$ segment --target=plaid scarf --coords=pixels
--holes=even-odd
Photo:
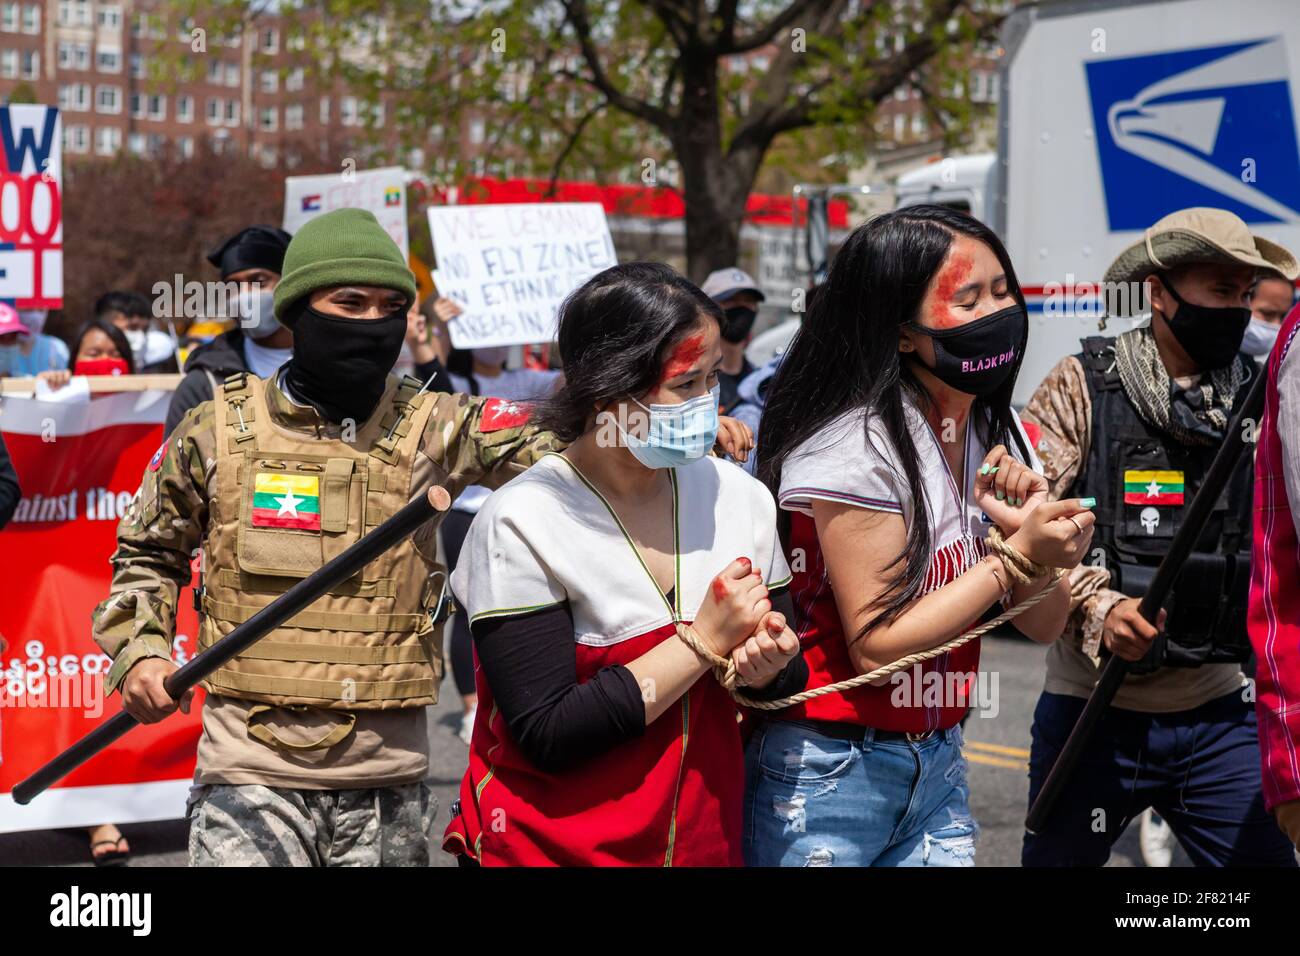
[[[1153,333],[1148,325],[1117,335],[1114,346],[1117,368],[1123,389],[1145,422],[1184,445],[1211,445],[1222,441],[1228,425],[1234,400],[1241,387],[1251,376],[1250,362],[1237,354],[1227,366],[1203,373],[1198,384],[1186,389],[1179,388],[1171,379],[1160,357]]]

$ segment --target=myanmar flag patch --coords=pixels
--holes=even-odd
[[[263,472],[256,474],[251,524],[255,527],[273,527],[320,531],[319,478],[315,476]]]
[[[1146,505],[1182,505],[1184,501],[1184,472],[1175,470],[1125,470],[1124,475],[1124,500],[1125,504]]]

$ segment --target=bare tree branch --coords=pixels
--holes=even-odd
[[[666,132],[673,124],[673,116],[659,107],[630,95],[616,87],[606,72],[592,38],[591,25],[585,0],[559,0],[566,11],[566,19],[573,28],[585,61],[591,73],[591,77],[582,77],[567,71],[565,73],[593,86],[609,100],[610,104],[653,125]]]
[[[745,53],[769,44],[785,29],[806,16],[821,18],[826,9],[835,4],[835,0],[794,0],[791,4],[765,25],[744,36],[737,38],[733,36],[724,36],[716,48],[717,52],[723,55]],[[732,34],[735,26],[733,17]]]
[[[576,147],[586,127],[608,104],[608,100],[602,100],[589,109],[579,120],[570,134],[567,141],[555,160],[549,175],[545,198],[553,198],[561,169],[571,153]]]

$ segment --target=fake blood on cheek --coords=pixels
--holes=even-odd
[[[675,346],[665,362],[659,382],[661,384],[690,370],[703,353],[703,334],[696,334],[686,338]]]
[[[968,254],[954,253],[942,268],[936,281],[933,300],[930,309],[930,317],[934,327],[942,329],[951,328],[961,323],[951,313],[954,297],[958,289],[965,285],[973,268],[973,261]]]

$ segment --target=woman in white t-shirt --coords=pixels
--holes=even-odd
[[[759,450],[758,475],[779,498],[783,543],[792,569],[795,624],[810,671],[809,688],[835,683],[940,645],[1001,610],[1040,592],[1048,578],[1020,585],[984,543],[990,523],[996,523],[1012,547],[1039,564],[1072,568],[1086,552],[1094,517],[1079,500],[1046,502],[1047,485],[1010,401],[1028,333],[1023,297],[1004,246],[981,222],[942,206],[914,206],[878,217],[849,236],[769,389]],[[979,643],[975,641],[868,686],[815,698],[762,721],[747,746],[746,862],[752,865],[973,865],[975,834],[961,749],[961,719],[981,702],[977,689]],[[1016,628],[1038,642],[1051,642],[1061,633],[1068,607],[1068,589],[1063,581],[1040,603],[1014,619]]]
[[[496,398],[522,403],[533,403],[550,396],[563,381],[562,371],[523,368],[505,369],[509,346],[453,350],[448,359],[449,377],[457,393]],[[454,615],[450,628],[448,652],[452,667],[453,678],[464,707],[459,733],[462,740],[469,745],[476,714],[477,700],[474,678],[472,639],[466,615],[462,612]],[[472,485],[465,488],[455,499],[440,528],[449,574],[455,571],[464,541],[474,517],[492,491],[484,486]]]

